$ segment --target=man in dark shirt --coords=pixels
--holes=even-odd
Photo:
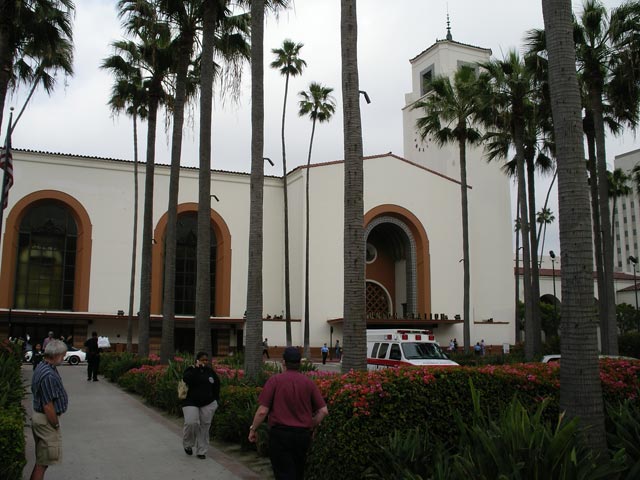
[[[58,340],[50,340],[44,351],[44,360],[38,364],[33,374],[31,387],[33,395],[33,405],[32,428],[36,450],[36,461],[31,475],[30,480],[42,480],[49,465],[60,462],[62,451],[60,424],[59,417],[66,412],[68,405],[68,398],[61,379],[56,367],[62,363],[67,350],[66,344]]]
[[[183,380],[188,386],[187,396],[182,405],[184,421],[183,434],[183,447],[186,454],[191,456],[195,447],[197,458],[205,459],[209,444],[209,433],[212,419],[218,407],[220,388],[220,381],[218,376],[211,366],[207,352],[197,352],[195,365],[187,367],[183,375]]]
[[[316,384],[310,379],[299,372],[301,355],[295,347],[287,347],[283,355],[286,371],[270,378],[266,383],[259,397],[259,406],[253,419],[248,438],[251,443],[256,441],[256,430],[268,415],[269,433],[269,450],[272,466],[276,480],[303,480],[306,455],[311,441],[312,429],[319,424],[328,413],[326,404]]]
[[[100,360],[100,350],[98,346],[98,335],[96,331],[92,331],[92,338],[86,340],[84,345],[86,349],[87,359],[88,366],[87,371],[88,376],[87,381],[98,381],[98,378],[97,378]]]

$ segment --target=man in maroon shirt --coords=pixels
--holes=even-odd
[[[287,347],[283,354],[286,370],[282,373],[271,377],[266,383],[259,397],[259,406],[253,419],[248,438],[250,442],[256,442],[256,430],[268,415],[269,433],[269,449],[272,466],[276,480],[302,480],[304,476],[304,467],[313,429],[329,412],[316,384],[310,379],[299,372],[301,357],[300,352],[294,347]]]

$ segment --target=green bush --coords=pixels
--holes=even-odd
[[[24,419],[24,411],[20,406],[16,405],[8,408],[0,408],[0,478],[10,480],[18,480],[22,478],[22,471],[26,463],[25,452]]]
[[[627,356],[636,358],[640,359],[640,333],[636,331],[623,334],[618,337],[619,347],[619,354],[623,356]]]
[[[559,367],[540,363],[527,363],[514,365],[450,368],[407,368],[374,372],[356,372],[334,377],[318,377],[316,381],[328,402],[330,414],[323,422],[317,432],[308,459],[308,479],[318,479],[327,477],[360,478],[372,459],[379,455],[376,442],[395,430],[407,430],[418,428],[425,430],[443,442],[445,449],[458,446],[461,432],[456,421],[458,415],[464,424],[472,424],[474,411],[469,388],[470,379],[482,398],[491,399],[486,406],[487,414],[492,418],[498,418],[515,395],[530,414],[536,412],[540,403],[546,402],[541,414],[543,422],[554,426],[558,418]],[[600,363],[603,394],[608,403],[616,405],[628,399],[637,399],[640,386],[640,361],[607,360]]]
[[[100,364],[100,373],[112,382],[118,382],[119,378],[129,370],[153,363],[148,359],[143,359],[132,353],[125,352],[123,353],[107,353],[101,355]]]
[[[25,464],[24,411],[21,404],[25,391],[21,376],[21,347],[5,340],[0,346],[0,478],[9,480],[20,479]]]
[[[221,390],[220,403],[213,420],[211,433],[213,438],[223,441],[229,442],[238,443],[245,449],[250,449],[255,447],[248,442],[248,432],[258,405],[257,400],[260,389],[252,386],[223,386]],[[261,426],[259,433],[258,431],[259,438],[264,439],[265,427]]]
[[[607,405],[608,433],[609,447],[615,450],[624,449],[626,456],[626,470],[624,478],[627,480],[632,480],[640,478],[640,406],[636,398],[617,405]]]

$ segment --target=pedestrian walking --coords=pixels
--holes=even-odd
[[[48,342],[44,352],[44,360],[38,364],[33,374],[31,388],[33,396],[33,413],[31,421],[36,453],[36,461],[29,480],[42,480],[49,466],[59,462],[62,457],[62,435],[60,425],[60,416],[66,412],[68,407],[68,397],[56,367],[62,363],[67,350],[66,345],[61,341],[53,339]]]
[[[250,442],[255,443],[257,439],[256,431],[268,416],[269,432],[269,452],[272,466],[276,480],[303,480],[306,454],[311,442],[312,429],[319,424],[328,413],[326,404],[316,384],[310,379],[299,372],[301,359],[300,351],[294,347],[287,347],[283,354],[285,371],[268,379],[258,399],[259,405],[250,428],[248,438]]]
[[[44,358],[44,352],[41,346],[38,342],[32,352],[31,362],[33,366],[33,367],[34,372],[37,366]]]
[[[268,340],[266,337],[263,342],[262,341],[263,349],[262,355],[265,356],[266,354],[266,358],[269,359],[270,359],[269,353],[269,349]]]
[[[341,357],[341,349],[339,341],[340,340],[336,340],[335,347],[335,355],[337,360],[339,361]]]
[[[87,381],[93,380],[94,382],[99,381],[97,377],[99,368],[100,360],[100,349],[98,346],[98,335],[96,331],[92,331],[92,337],[86,340],[84,344],[86,349],[88,366],[87,371]]]
[[[329,352],[329,348],[328,348],[326,343],[325,342],[322,348],[321,346],[322,361],[323,365],[326,364],[327,357]]]
[[[183,436],[183,447],[186,455],[192,455],[195,448],[197,458],[205,459],[209,445],[209,433],[212,419],[218,407],[220,388],[220,379],[209,363],[208,353],[204,352],[197,352],[195,365],[187,367],[183,375],[183,380],[188,386],[187,396],[182,405],[184,419]]]
[[[51,340],[54,340],[54,332],[49,330],[48,335],[43,341],[42,344],[42,348],[45,349],[46,349],[46,347]]]

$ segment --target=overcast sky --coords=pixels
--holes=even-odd
[[[372,100],[370,105],[362,103],[364,155],[390,152],[403,155],[401,109],[404,105],[404,96],[411,88],[409,60],[446,34],[446,17],[448,8],[454,40],[492,49],[494,57],[501,57],[511,48],[521,49],[525,30],[543,27],[541,0],[360,0],[358,4],[360,88],[368,92]],[[52,96],[37,92],[14,133],[13,146],[18,148],[126,159],[133,159],[131,123],[127,116],[113,117],[106,105],[112,81],[108,73],[99,69],[102,59],[111,54],[110,42],[123,37],[114,0],[77,0],[74,28],[75,56],[75,76],[66,80],[61,78]],[[311,121],[297,116],[297,93],[314,81],[333,88],[337,109],[332,121],[317,126],[312,161],[319,162],[343,159],[340,63],[340,0],[296,0],[294,9],[280,15],[279,19],[268,18],[265,33],[265,155],[277,162],[275,167],[266,166],[265,174],[281,175],[280,127],[284,80],[279,73],[267,68],[272,59],[271,49],[279,47],[286,37],[304,44],[301,54],[308,66],[303,75],[291,80],[287,121],[287,156],[290,169],[306,162]],[[212,168],[239,171],[250,171],[250,70],[246,65],[240,103],[216,101],[213,114],[213,149]],[[191,107],[184,137],[182,165],[197,166],[198,146],[197,110]],[[640,147],[640,143],[630,134],[620,139],[609,139],[608,158],[611,163],[615,155]],[[169,163],[169,142],[164,130],[164,122],[160,122],[156,158],[158,163]],[[10,106],[21,107],[24,91],[7,100],[5,120]],[[553,228],[547,241],[551,248],[557,248],[557,228]],[[142,125],[139,132],[142,146],[146,137],[146,125]],[[540,182],[539,202],[544,202],[544,182]],[[609,8],[620,5],[622,1],[605,0]],[[582,2],[574,2],[574,7],[578,12]],[[555,194],[552,209],[557,213]]]

